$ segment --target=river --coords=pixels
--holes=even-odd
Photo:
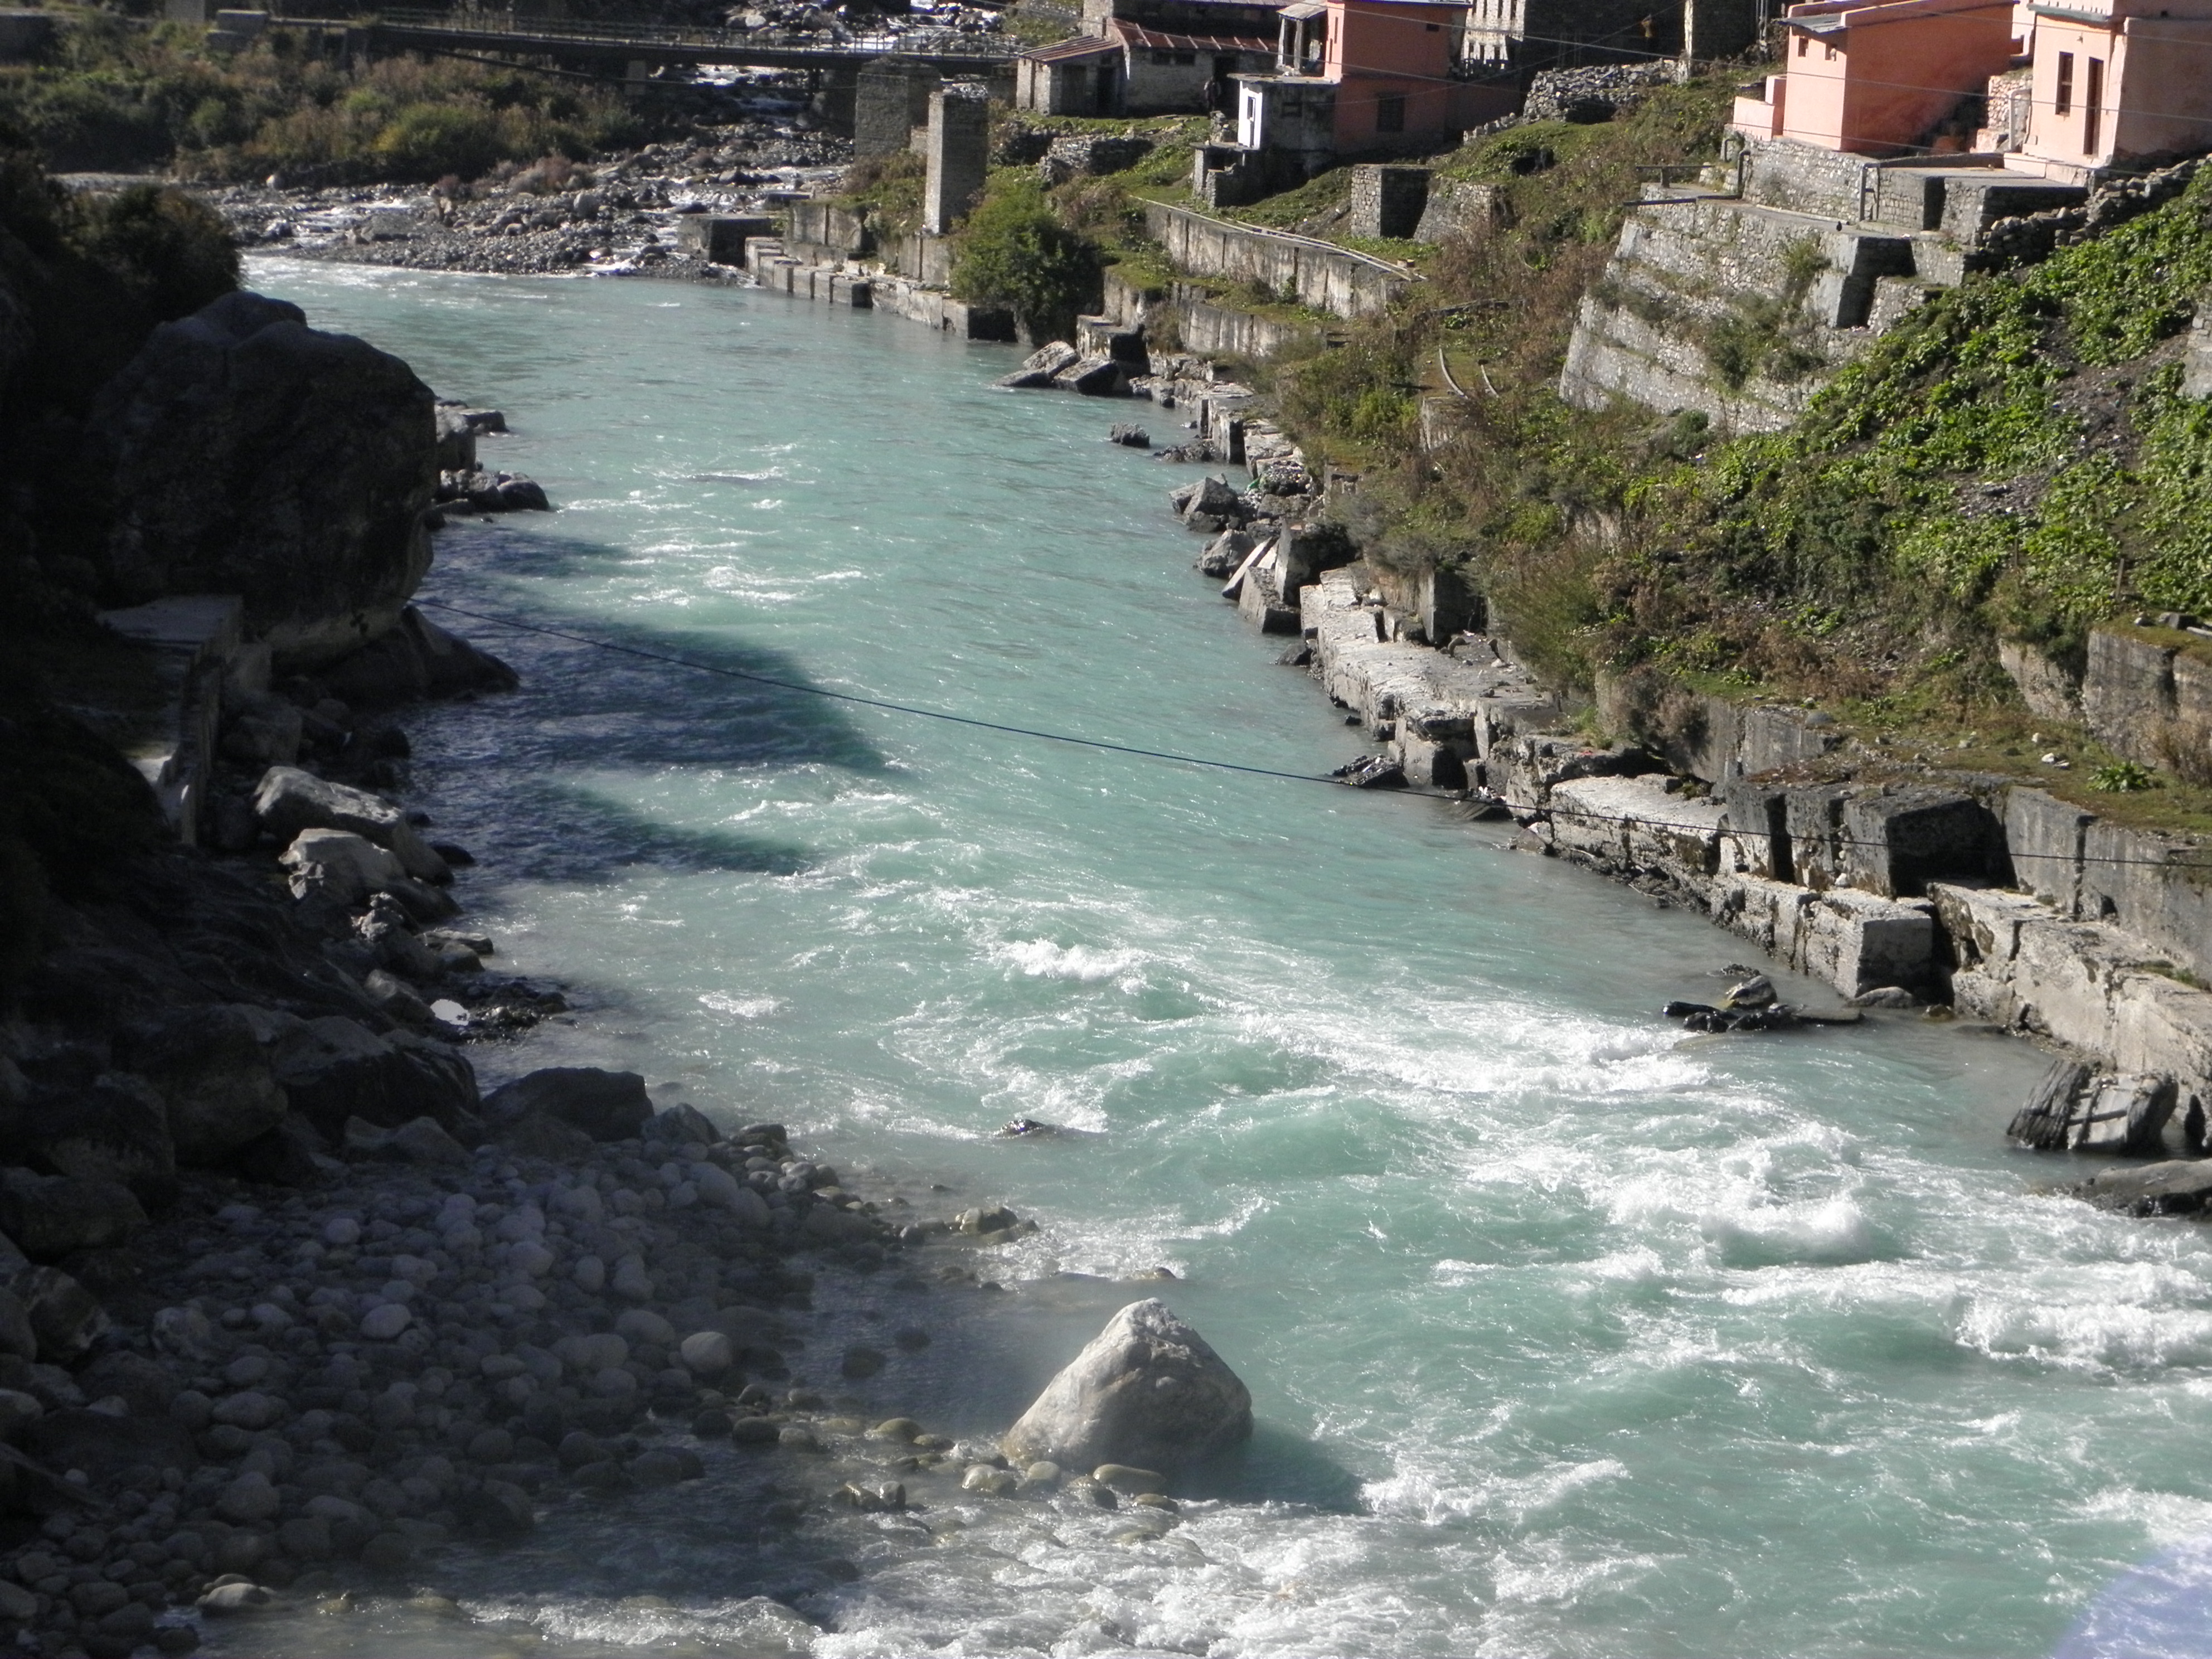
[[[1438,804],[1169,764],[921,720],[442,617],[522,669],[522,692],[413,717],[421,801],[482,860],[463,892],[508,966],[574,987],[575,1019],[476,1055],[487,1081],[555,1062],[633,1067],[730,1123],[772,1117],[842,1169],[951,1207],[1000,1199],[1042,1227],[995,1258],[999,1292],[824,1278],[817,1350],[921,1308],[938,1340],[860,1389],[950,1433],[995,1431],[1118,1304],[1157,1291],[1251,1384],[1261,1428],[1243,1484],[1155,1543],[1027,1502],[939,1504],[919,1517],[858,1517],[763,1568],[732,1541],[742,1498],[729,1471],[611,1514],[556,1513],[525,1552],[453,1554],[428,1577],[500,1630],[389,1617],[218,1632],[232,1651],[786,1651],[823,1654],[2014,1654],[2052,1651],[2116,1574],[2207,1526],[2203,1447],[2212,1427],[2212,1234],[2107,1216],[2031,1189],[2066,1170],[2006,1149],[2001,1131],[2042,1064],[2026,1044],[1906,1016],[1793,1036],[1690,1037],[1655,1017],[1668,997],[1710,995],[1746,947],[1691,917],[1504,844]],[[485,459],[539,477],[562,510],[444,531],[428,598],[791,683],[1307,775],[1352,757],[1361,736],[1196,577],[1163,492],[1189,473],[1103,441],[1129,407],[988,388],[1012,352],[756,291],[632,282],[490,280],[261,260],[253,283],[406,357],[441,392],[501,406],[516,428]],[[793,1636],[740,1596],[781,1586],[823,1631]],[[1000,1139],[1017,1115],[1081,1133]]]

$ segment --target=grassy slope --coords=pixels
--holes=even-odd
[[[2212,611],[2212,406],[2178,396],[2179,334],[2212,280],[2212,173],[2169,206],[2033,268],[1941,295],[1837,378],[1796,426],[1781,434],[1710,446],[1697,418],[1567,409],[1553,391],[1580,296],[1600,273],[1644,167],[1697,161],[1716,139],[1726,88],[1711,82],[1666,90],[1620,123],[1519,127],[1445,159],[1441,171],[1500,185],[1509,202],[1508,228],[1424,261],[1431,281],[1405,308],[1352,327],[1344,348],[1280,366],[1276,380],[1286,418],[1310,450],[1366,475],[1345,511],[1375,558],[1405,568],[1440,562],[1469,568],[1522,647],[1557,682],[1577,687],[1625,672],[1725,693],[1820,701],[1863,738],[1899,758],[2021,771],[2128,819],[2212,828],[2212,794],[2174,776],[2126,799],[2082,792],[2110,755],[2028,714],[1996,659],[2001,638],[2076,660],[2092,624],[2141,610]],[[1433,453],[1417,447],[1417,399],[1443,391],[1439,348],[1473,399],[1451,404],[1461,436]],[[1320,180],[1250,218],[1290,223],[1338,194]],[[2040,762],[2053,751],[2075,763],[2064,772]]]

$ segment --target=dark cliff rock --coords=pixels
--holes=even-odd
[[[390,629],[429,564],[430,545],[422,520],[436,482],[434,397],[403,362],[356,338],[308,329],[298,307],[240,291],[155,331],[138,356],[102,389],[94,404],[88,440],[111,489],[114,517],[99,555],[104,587],[122,603],[190,591],[243,594],[250,628],[285,661],[310,665],[333,660]]]

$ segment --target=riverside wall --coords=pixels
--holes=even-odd
[[[1383,310],[1417,280],[1411,273],[1388,262],[1316,240],[1236,224],[1169,204],[1152,203],[1145,208],[1148,234],[1162,245],[1176,270],[1191,275],[1255,283],[1270,293],[1348,319]]]
[[[1435,594],[1358,563],[1291,576],[1238,573],[1266,587],[1262,602],[1235,592],[1246,619],[1272,630],[1274,612],[1295,613],[1312,676],[1378,746],[1378,767],[1410,786],[1466,799],[1478,812],[1510,817],[1522,849],[1563,858],[1700,915],[1852,1001],[1981,1019],[2088,1060],[2061,1144],[2149,1154],[2197,1150],[2212,1096],[2212,854],[2191,840],[2119,826],[2019,780],[1877,769],[1844,748],[1826,716],[1788,705],[1751,706],[1636,683],[1601,687],[1596,710],[1567,708],[1516,660],[1509,641],[1463,629],[1480,618],[1480,599],[1455,604],[1440,625]],[[2118,1090],[2138,1104],[2106,1140],[2087,1122],[2099,1090]],[[1591,712],[1627,740],[1594,746],[1580,728]]]

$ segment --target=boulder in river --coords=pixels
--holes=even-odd
[[[1155,1298],[1124,1306],[1075,1359],[1054,1377],[1004,1437],[1000,1449],[1018,1468],[1043,1460],[1081,1469],[1112,1463],[1172,1473],[1242,1442],[1252,1433],[1249,1391],[1199,1334]]]
[[[475,691],[513,690],[520,684],[519,677],[509,665],[429,621],[411,605],[402,612],[398,626],[320,674],[320,680],[331,695],[355,708],[378,708],[422,698],[451,696]]]
[[[2054,1058],[2028,1102],[2008,1125],[2008,1138],[2037,1150],[2113,1152],[2133,1157],[2154,1157],[2161,1151],[2166,1127],[2176,1107],[2179,1091],[2174,1079],[2155,1074],[2113,1074],[2068,1056]]]
[[[380,1036],[345,1018],[332,1016],[286,1025],[272,1046],[272,1068],[295,1111],[332,1143],[342,1139],[347,1119],[356,1116],[379,1127],[395,1128],[426,1113],[465,1140],[472,1140],[477,1094],[473,1071],[465,1057],[440,1041],[398,1031]]]

